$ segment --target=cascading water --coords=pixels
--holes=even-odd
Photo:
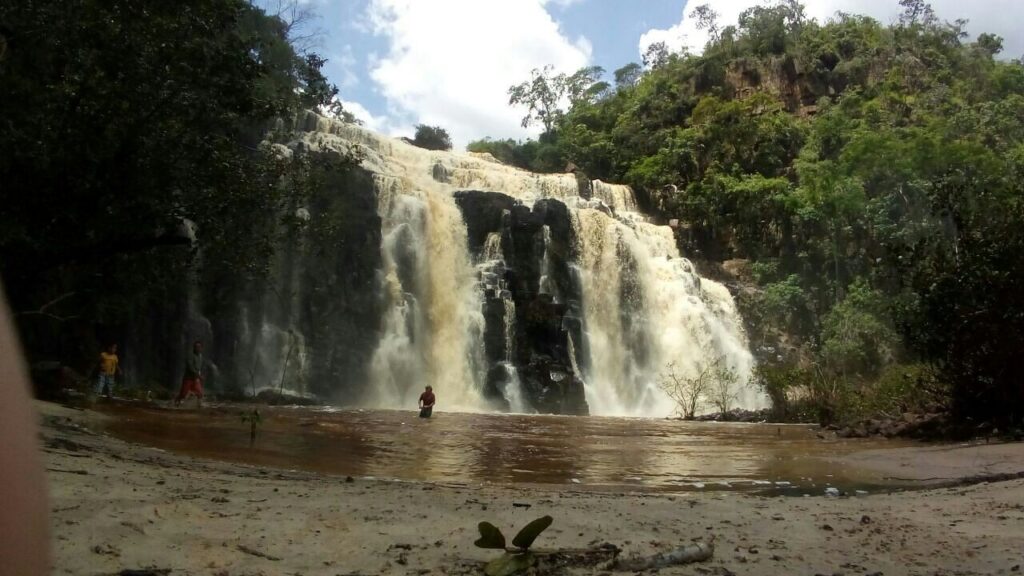
[[[501,389],[502,395],[509,407],[509,411],[516,413],[524,413],[532,411],[523,391],[517,368],[514,365],[516,312],[515,302],[501,277],[506,267],[501,235],[495,231],[487,235],[482,248],[481,260],[477,266],[485,292],[490,292],[493,298],[500,299],[502,307],[503,356],[499,364],[504,372]]]
[[[605,205],[609,207],[616,213],[633,212],[637,212],[637,205],[635,197],[632,191],[628,186],[609,184],[599,180],[593,180],[592,185],[593,197],[602,201]]]
[[[559,295],[557,292],[557,286],[553,283],[551,279],[553,275],[551,259],[549,253],[549,249],[551,242],[551,234],[550,227],[546,225],[542,227],[543,253],[541,264],[541,275],[538,288],[538,293],[551,295],[555,301],[559,301]]]
[[[657,384],[670,364],[682,377],[695,375],[711,363],[721,362],[739,374],[737,406],[754,409],[765,405],[762,395],[744,386],[754,364],[732,298],[723,285],[698,277],[689,261],[680,256],[671,228],[650,224],[640,212],[630,187],[592,181],[592,200],[581,199],[575,174],[533,174],[498,163],[490,156],[425,150],[346,124],[312,116],[302,141],[314,149],[359,149],[364,168],[374,174],[382,221],[380,288],[384,306],[379,343],[371,361],[368,406],[412,407],[423,385],[432,385],[448,409],[489,409],[483,391],[489,370],[481,338],[487,328],[482,310],[487,302],[503,301],[504,357],[490,360],[505,369],[503,397],[512,411],[530,411],[516,359],[517,306],[503,280],[508,269],[504,258],[514,246],[503,246],[500,230],[491,230],[478,242],[476,266],[468,245],[467,225],[453,196],[460,190],[499,192],[527,207],[542,199],[556,199],[568,206],[572,238],[572,255],[560,254],[574,261],[576,296],[558,294],[549,248],[552,233],[546,223],[534,237],[542,252],[534,252],[536,273],[527,300],[544,295],[549,303],[517,312],[532,317],[553,306],[568,307],[568,319],[579,310],[582,340],[574,340],[563,319],[560,348],[569,354],[561,368],[554,364],[543,390],[561,388],[577,377],[583,379],[591,414],[666,416],[675,406]]]
[[[509,412],[520,414],[525,414],[534,412],[528,401],[524,396],[522,386],[517,369],[513,363],[505,363],[504,367],[507,373],[507,379],[504,391],[504,398],[509,403]]]
[[[367,403],[377,407],[414,406],[422,387],[430,385],[447,393],[451,405],[464,409],[481,409],[478,383],[483,366],[480,340],[483,324],[474,272],[466,246],[465,229],[460,212],[448,195],[433,193],[387,178],[381,188],[397,192],[381,196],[380,212],[383,218],[382,258],[385,268],[381,271],[385,314],[380,342],[371,362],[370,374],[373,381]]]
[[[669,414],[675,406],[659,386],[664,374],[670,370],[682,377],[694,377],[711,363],[720,362],[736,372],[735,391],[739,407],[756,408],[764,406],[762,395],[746,385],[754,363],[730,294],[723,285],[697,276],[690,262],[680,256],[670,227],[651,225],[629,212],[617,218],[595,208],[581,207],[574,215],[583,296],[584,328],[590,353],[584,370],[589,402],[595,413],[629,415]],[[622,186],[618,198],[629,189]]]

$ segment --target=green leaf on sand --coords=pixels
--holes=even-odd
[[[513,540],[513,545],[521,549],[525,549],[529,548],[537,537],[541,533],[551,525],[553,521],[552,516],[544,516],[533,521],[520,530]]]
[[[480,522],[478,526],[481,537],[473,543],[478,547],[488,549],[504,549],[506,546],[506,541],[504,536],[498,528],[488,522]]]

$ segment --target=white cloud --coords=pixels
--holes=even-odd
[[[973,35],[985,32],[996,33],[1004,38],[1004,57],[1015,58],[1024,55],[1024,31],[1020,23],[1024,21],[1024,0],[975,0],[969,3],[958,0],[929,0],[939,19],[951,21],[961,18],[969,20],[967,30]],[[650,44],[661,41],[674,48],[687,47],[692,52],[701,53],[709,37],[707,31],[696,30],[696,22],[687,17],[692,8],[705,3],[719,14],[719,26],[735,24],[741,12],[754,5],[772,3],[755,0],[690,0],[686,3],[684,16],[679,23],[667,29],[652,29],[642,35],[639,47],[641,56]],[[868,15],[886,24],[895,22],[901,9],[897,0],[804,0],[805,9],[808,16],[823,22],[834,16],[837,11]]]
[[[345,45],[340,55],[335,58],[340,69],[340,74],[341,78],[338,86],[343,89],[350,89],[359,84],[359,79],[356,70],[357,61],[353,49],[351,45]]]
[[[561,8],[566,8],[575,4],[581,3],[585,0],[550,0],[550,4],[551,3]]]
[[[371,0],[369,18],[374,32],[388,39],[389,51],[370,63],[371,76],[387,103],[391,126],[419,123],[441,126],[448,130],[458,147],[483,136],[520,138],[536,132],[522,129],[519,123],[524,111],[508,106],[508,86],[527,79],[531,70],[549,64],[562,71],[573,71],[589,63],[592,45],[584,38],[572,40],[563,33],[544,5],[557,1],[566,4],[562,0]]]
[[[375,116],[366,108],[358,102],[341,99],[340,101],[345,111],[350,113],[363,123],[364,126],[374,131],[381,132],[386,132],[387,126],[387,119],[379,116]]]

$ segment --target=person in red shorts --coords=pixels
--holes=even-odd
[[[198,407],[202,406],[203,393],[202,384],[202,374],[203,360],[202,351],[203,347],[201,341],[195,341],[192,352],[186,361],[185,373],[183,379],[180,391],[174,404],[179,405],[190,397],[193,396],[197,397]]]
[[[431,386],[426,386],[425,391],[419,396],[420,418],[430,418],[432,413],[432,409],[435,403],[435,397]]]

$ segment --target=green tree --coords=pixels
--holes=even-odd
[[[707,30],[710,36],[712,42],[719,40],[721,31],[718,23],[719,13],[715,11],[707,4],[703,4],[694,8],[689,15],[689,18],[696,20],[696,28],[699,30]]]
[[[632,88],[636,86],[642,76],[643,71],[641,65],[636,63],[630,63],[614,71],[614,78],[616,89],[620,89]]]
[[[990,56],[994,56],[1003,51],[1003,38],[997,35],[985,33],[981,33],[978,37],[975,43],[977,47]]]
[[[452,150],[452,145],[450,137],[446,130],[438,126],[431,126],[422,124],[418,124],[415,128],[415,135],[411,143],[416,146],[430,150]]]
[[[287,25],[242,0],[202,0],[185,6],[157,1],[43,0],[0,5],[0,32],[6,40],[6,53],[0,60],[0,168],[5,208],[0,214],[0,273],[4,280],[30,354],[68,356],[61,334],[77,333],[75,347],[85,347],[81,337],[96,328],[125,331],[130,324],[157,320],[155,310],[179,297],[195,271],[195,255],[201,252],[203,265],[233,282],[220,287],[226,292],[265,272],[283,217],[303,193],[296,166],[280,153],[259,144],[273,120],[329,104],[337,92],[320,73],[324,60],[310,53],[301,56],[287,41]],[[31,313],[57,301],[49,316]],[[65,331],[62,322],[76,323]]]
[[[531,73],[531,79],[509,88],[510,104],[527,108],[528,112],[521,122],[524,128],[539,122],[543,126],[545,132],[553,132],[564,115],[563,103],[567,102],[574,105],[592,102],[608,90],[608,84],[599,80],[605,71],[599,67],[585,67],[570,75],[563,73],[554,73],[554,67],[546,66],[542,69],[534,69]]]
[[[873,376],[896,358],[897,332],[888,320],[891,316],[882,294],[870,288],[862,278],[849,287],[844,300],[832,308],[823,318],[822,343],[822,356],[831,369],[843,374]]]

